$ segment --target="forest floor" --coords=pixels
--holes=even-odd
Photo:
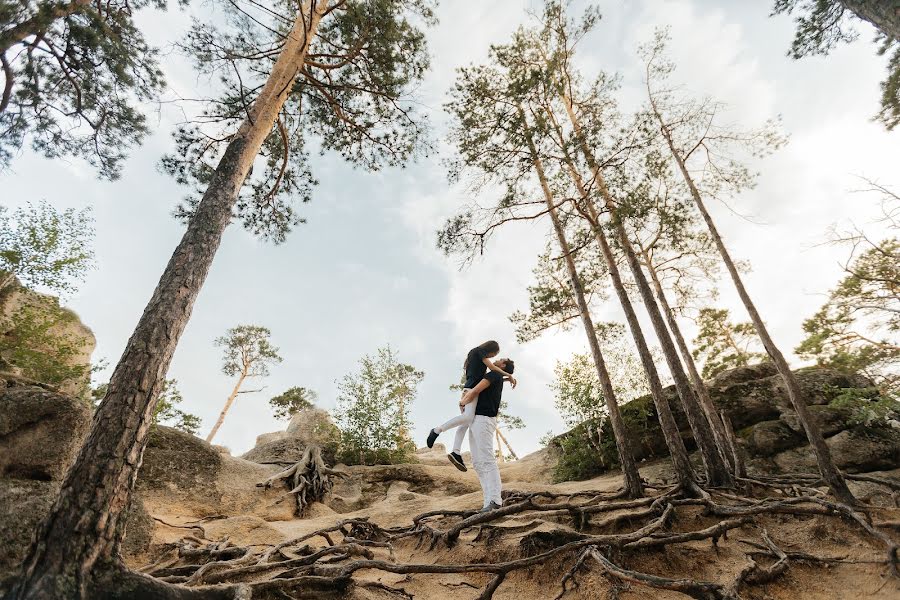
[[[218,583],[249,583],[255,598],[322,598],[468,600],[491,597],[500,600],[616,598],[717,598],[772,599],[900,598],[900,579],[889,559],[900,541],[900,509],[896,508],[900,486],[900,471],[869,474],[895,484],[852,481],[851,487],[867,506],[849,512],[822,493],[813,479],[749,481],[740,492],[708,490],[709,496],[686,498],[673,489],[665,461],[641,465],[641,475],[652,484],[647,499],[631,501],[616,497],[622,480],[616,473],[581,482],[550,483],[551,460],[545,450],[500,466],[507,498],[503,509],[487,517],[472,516],[483,503],[474,472],[457,472],[439,448],[418,453],[419,464],[346,468],[351,477],[337,481],[329,499],[309,506],[301,518],[272,518],[272,510],[254,510],[255,514],[207,514],[150,499],[146,506],[155,523],[152,551],[129,560],[130,566],[168,581],[195,586]],[[259,482],[234,480],[228,486],[253,488]],[[272,503],[272,495],[260,496],[260,502]]]

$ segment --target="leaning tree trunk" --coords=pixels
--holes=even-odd
[[[675,382],[676,389],[682,401],[689,424],[702,456],[710,485],[733,486],[733,479],[724,457],[725,449],[718,448],[710,425],[690,385],[652,292],[622,223],[616,216],[616,207],[593,154],[588,147],[569,97],[563,94],[561,97],[574,130],[579,139],[580,148],[591,170],[600,195],[610,213],[617,236],[662,349],[668,366]],[[595,232],[600,230],[599,216],[593,202],[585,198]],[[580,183],[580,193],[585,187]],[[580,179],[574,168],[573,173]]]
[[[803,392],[796,377],[792,371],[783,355],[772,339],[767,328],[745,288],[741,277],[706,207],[682,156],[675,146],[674,141],[669,130],[651,97],[651,105],[663,135],[695,202],[710,232],[738,293],[766,350],[784,381],[791,403],[804,429],[817,460],[820,473],[836,498],[845,503],[856,504],[856,500],[850,491],[842,475],[835,465],[828,447],[817,423],[811,418]]]
[[[643,495],[643,488],[631,449],[628,443],[628,433],[621,415],[610,376],[598,340],[594,324],[589,311],[582,282],[577,270],[562,223],[560,221],[551,190],[548,185],[542,162],[538,154],[528,127],[524,111],[520,107],[519,112],[524,127],[533,165],[537,173],[562,254],[566,264],[574,297],[578,307],[608,411],[623,474],[625,492],[630,497],[639,497]]]
[[[225,404],[215,424],[206,438],[206,443],[211,443],[215,435],[223,423],[226,416],[239,392],[241,386],[247,375],[247,367],[245,366],[242,371],[240,376]]]
[[[592,219],[579,208],[579,212],[591,222],[596,239],[601,248],[612,283],[624,313],[648,381],[663,436],[673,462],[673,466],[677,479],[684,490],[691,491],[696,487],[695,476],[687,451],[663,389],[662,383],[636,314],[626,290],[613,254],[605,234],[597,221]],[[587,203],[587,194],[580,177],[566,151],[566,163],[569,173]],[[548,117],[559,137],[560,143],[564,144],[561,131],[551,110],[545,106]]]
[[[900,41],[900,3],[895,0],[839,0],[843,5],[861,19],[868,22],[887,36]]]
[[[733,473],[737,473],[726,429],[712,400],[701,376],[672,309],[655,268],[648,253],[642,250],[645,265],[653,283],[657,297],[667,321],[669,329],[678,347],[684,364],[687,368],[688,372],[701,406],[711,426],[717,444]]]
[[[263,142],[269,134],[302,65],[327,3],[310,0],[301,3],[296,19],[265,84],[227,148],[196,211],[192,217],[112,375],[105,398],[95,412],[89,435],[64,479],[54,506],[36,533],[23,566],[23,573],[10,595],[16,599],[87,598],[92,578],[120,565],[119,548],[125,532],[126,513],[143,454],[158,394],[178,341],[209,270],[245,178]]]

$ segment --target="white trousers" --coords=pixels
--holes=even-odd
[[[448,429],[457,428],[452,451],[461,455],[461,446],[468,430],[475,417],[475,413],[477,402],[472,402],[466,405],[462,414],[449,420],[440,426],[442,432],[446,432]],[[468,389],[463,389],[463,396],[470,390]]]
[[[480,415],[476,415],[472,423],[469,427],[469,436],[470,450],[474,468],[477,474],[483,491],[485,508],[492,502],[502,506],[501,490],[502,484],[494,450],[494,441],[496,429],[496,418]]]

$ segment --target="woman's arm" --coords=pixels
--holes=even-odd
[[[517,383],[515,378],[510,374],[506,372],[494,364],[489,358],[485,357],[483,360],[483,362],[487,368],[502,375],[509,380],[512,387],[515,388]]]
[[[490,380],[484,379],[473,388],[468,391],[463,397],[460,402],[460,406],[464,406],[477,400],[479,394],[490,386]]]

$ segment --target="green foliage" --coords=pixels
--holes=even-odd
[[[163,387],[158,397],[157,404],[151,421],[153,425],[160,424],[176,428],[196,436],[202,420],[196,415],[182,411],[176,406],[183,402],[183,397],[177,387],[177,380],[167,378],[163,383]],[[106,395],[108,388],[108,384],[104,383],[92,388],[91,396],[94,407],[98,405]]]
[[[302,387],[292,387],[281,394],[270,399],[269,403],[273,411],[274,416],[279,419],[289,419],[296,413],[302,410],[308,409],[313,407],[318,398],[316,392],[310,389]]]
[[[849,410],[848,424],[869,427],[886,427],[889,419],[900,420],[900,396],[883,394],[879,388],[844,388],[829,390],[836,396],[829,402],[830,406]]]
[[[139,106],[155,99],[164,86],[156,49],[150,47],[135,22],[135,16],[145,7],[165,8],[166,0],[112,0],[81,2],[59,2],[52,0],[5,0],[0,3],[0,58],[4,67],[0,79],[7,90],[0,101],[0,166],[8,165],[13,156],[27,143],[36,151],[50,158],[72,156],[86,159],[104,178],[115,179],[120,175],[122,162],[133,145],[140,143],[149,130]]]
[[[554,400],[556,407],[568,427],[575,427],[586,421],[604,418],[607,413],[606,404],[592,357],[585,353],[575,353],[567,363],[557,362],[554,370],[555,380],[550,386],[554,393]],[[641,362],[625,338],[625,328],[621,324],[611,323],[603,330],[605,335],[599,338],[607,369],[609,371],[618,403],[623,405],[633,399],[650,392]]]
[[[819,364],[849,372],[861,372],[871,378],[888,393],[897,394],[900,390],[900,373],[897,366],[900,361],[900,298],[897,291],[900,287],[900,238],[891,238],[875,244],[861,238],[855,240],[855,250],[861,242],[868,246],[851,259],[845,267],[846,275],[830,293],[826,302],[815,314],[804,322],[803,327],[806,337],[796,349],[798,355],[807,359],[814,359]]]
[[[425,374],[408,364],[399,363],[395,352],[388,347],[377,349],[376,355],[367,355],[360,359],[358,372],[346,375],[338,384],[339,393],[335,412],[335,421],[341,433],[339,459],[348,464],[392,464],[410,461],[416,447],[410,436],[409,407],[415,399],[418,383]]]
[[[72,209],[58,211],[45,200],[35,204],[30,202],[10,213],[6,207],[0,205],[0,290],[10,284],[13,276],[26,286],[45,288],[56,294],[75,292],[76,284],[93,265],[93,252],[90,246],[94,236],[93,220],[90,207],[79,211]]]
[[[434,24],[432,0],[350,0],[328,11],[321,21],[305,65],[301,70],[240,194],[234,214],[249,232],[280,244],[293,227],[303,222],[295,204],[310,201],[316,181],[309,166],[309,147],[338,152],[345,160],[370,170],[400,165],[429,148],[425,141],[426,123],[410,96],[430,65],[422,25]],[[195,210],[224,149],[247,114],[247,108],[263,85],[282,41],[296,17],[296,4],[264,1],[249,13],[236,3],[220,5],[225,14],[214,15],[209,22],[196,21],[181,49],[194,56],[199,71],[221,84],[221,95],[210,102],[194,122],[180,127],[175,134],[175,151],[162,160],[162,168],[193,191],[175,211],[175,216],[186,221]]]
[[[788,55],[795,59],[813,55],[827,55],[833,48],[842,43],[851,42],[859,38],[852,21],[866,20],[877,27],[879,31],[876,39],[880,44],[877,54],[889,56],[886,79],[881,83],[881,107],[876,117],[890,130],[900,124],[900,33],[883,28],[868,15],[854,12],[853,5],[867,4],[863,2],[850,3],[840,0],[775,0],[773,14],[795,14],[796,33]],[[895,3],[871,1],[869,9],[872,13],[896,11]]]
[[[35,295],[29,297],[6,318],[0,318],[0,362],[17,370],[26,378],[57,387],[86,383],[89,367],[78,363],[85,340],[71,329],[79,322],[75,314],[59,305],[58,299],[49,296]]]
[[[723,371],[765,360],[766,355],[756,350],[761,344],[751,323],[732,323],[729,318],[729,311],[725,309],[704,308],[700,310],[697,322],[699,331],[693,342],[695,347],[693,355],[696,360],[703,362],[702,376],[707,379],[711,378]]]
[[[272,345],[269,339],[271,333],[268,328],[252,325],[240,325],[228,330],[225,336],[221,336],[215,340],[214,344],[223,348],[223,357],[222,372],[228,376],[243,374],[247,377],[263,377],[268,375],[270,365],[279,363],[283,360],[278,353],[278,348]]]

